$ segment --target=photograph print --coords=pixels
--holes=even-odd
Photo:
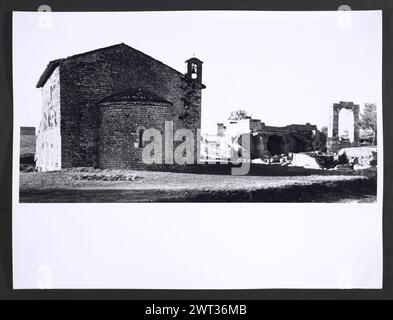
[[[381,288],[383,277],[382,217],[383,193],[382,62],[382,11],[351,11],[345,5],[329,11],[287,12],[265,11],[56,12],[56,7],[36,12],[13,12],[13,179],[12,183],[13,289],[224,289],[307,288],[320,289]]]
[[[371,12],[338,11],[334,12],[296,13],[231,12],[127,13],[17,13],[14,17],[14,97],[16,117],[15,134],[19,134],[18,162],[19,198],[20,203],[153,202],[341,202],[368,203],[376,201],[381,145],[377,132],[381,132],[377,124],[382,111],[381,87],[381,32],[376,15]]]

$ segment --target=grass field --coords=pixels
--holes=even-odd
[[[202,174],[163,172],[120,170],[71,169],[57,172],[37,173],[39,172],[26,173],[20,172],[20,202],[150,202],[154,201],[173,202],[193,201],[198,202],[247,202],[251,201],[260,202],[315,202],[356,200],[369,202],[373,200],[376,193],[376,180],[362,174],[354,175],[354,173],[342,172],[301,175],[266,176],[255,175],[241,176],[234,176],[222,174]]]

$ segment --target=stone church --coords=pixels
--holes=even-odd
[[[155,128],[163,132],[165,121],[173,120],[174,130],[181,128],[191,129],[196,134],[201,125],[201,92],[205,87],[202,83],[202,61],[194,57],[186,61],[188,71],[183,74],[159,61],[123,43],[120,44],[52,61],[48,65],[41,76],[36,87],[42,89],[42,119],[37,137],[36,152],[36,163],[38,171],[50,171],[73,167],[126,168],[143,168],[142,156],[143,142],[141,138],[144,129]]]

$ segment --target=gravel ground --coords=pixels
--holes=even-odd
[[[20,172],[20,202],[149,202],[154,201],[177,202],[247,202],[251,201],[264,202],[324,202],[351,201],[370,202],[375,201],[375,181],[369,180],[366,176],[344,175],[272,176],[241,176],[163,172],[120,170],[71,169],[58,172],[39,173],[35,172],[27,173]]]
[[[327,176],[314,175],[306,176],[240,176],[182,173],[141,171],[121,170],[92,170],[88,172],[84,172],[69,170],[69,171],[38,173],[36,172],[20,174],[20,190],[37,189],[43,190],[56,189],[93,189],[134,189],[143,190],[143,189],[176,190],[248,190],[278,188],[293,185],[309,185],[315,183],[323,183],[359,179],[367,179],[362,176],[347,176],[343,175]],[[103,181],[105,175],[109,179],[119,177],[120,181],[113,180]],[[86,179],[86,177],[91,176],[91,180]],[[134,181],[123,180],[129,178]],[[102,179],[97,180],[97,176]]]

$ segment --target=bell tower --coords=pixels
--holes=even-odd
[[[187,70],[186,77],[200,84],[202,84],[202,66],[203,62],[195,57],[193,57],[185,61],[187,64]]]

